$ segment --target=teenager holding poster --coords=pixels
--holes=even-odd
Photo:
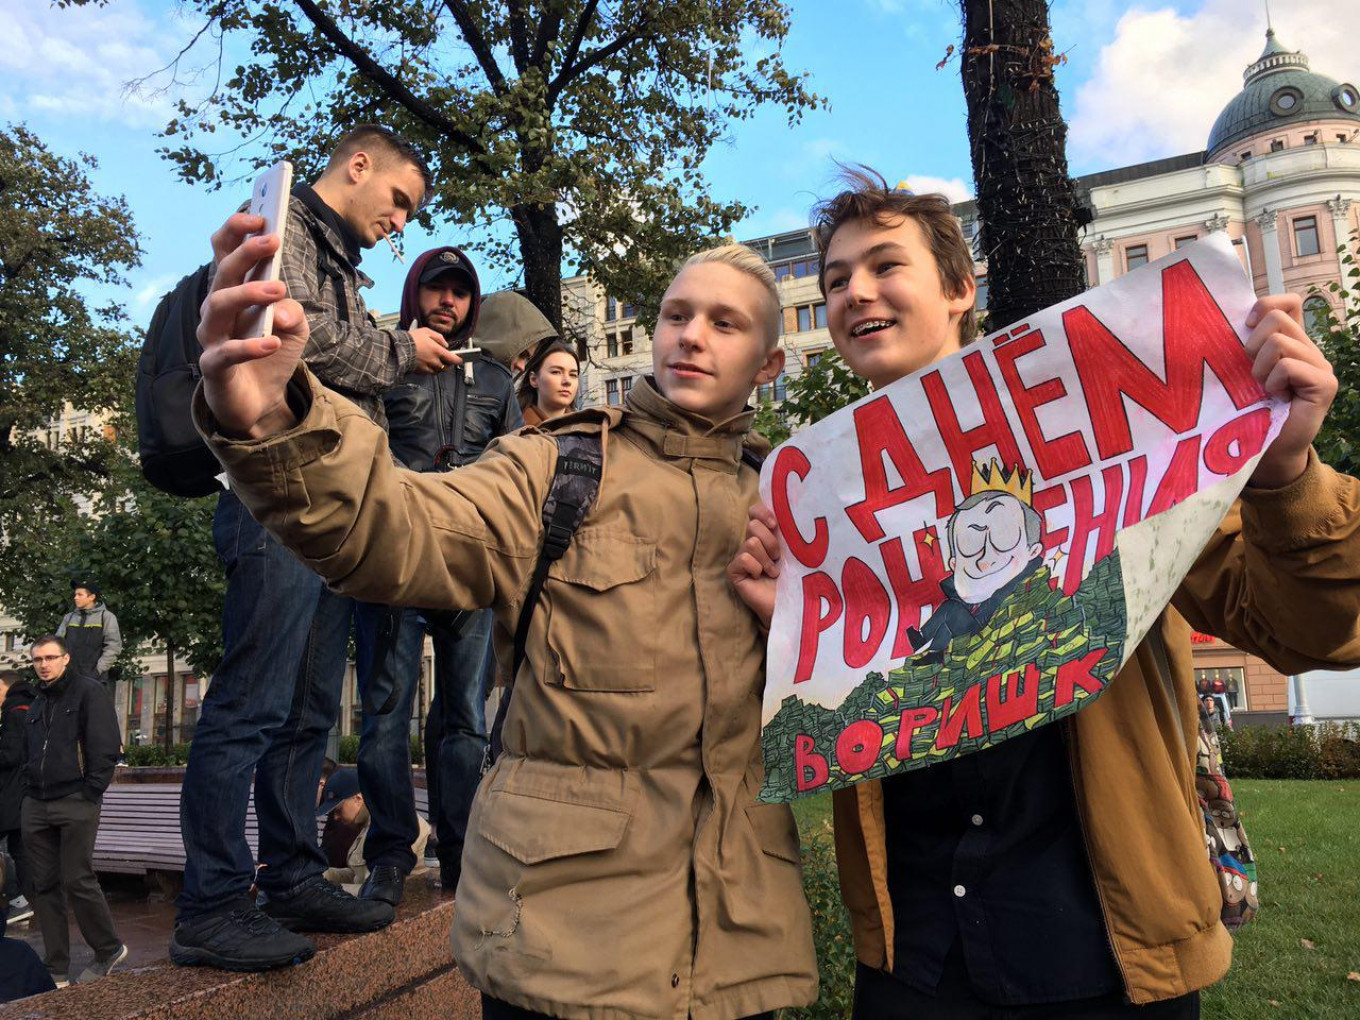
[[[1302,329],[1300,298],[1285,294],[1259,300],[1247,320],[1253,377],[1290,405],[1289,420],[1171,601],[1101,699],[1059,725],[1042,726],[985,750],[836,791],[834,805],[842,891],[853,921],[858,960],[855,1016],[867,1020],[1006,1017],[1197,1017],[1198,991],[1226,973],[1233,949],[1194,791],[1196,700],[1188,637],[1191,629],[1219,636],[1288,672],[1360,661],[1360,484],[1320,464],[1310,446],[1338,388],[1330,366]],[[851,369],[880,389],[957,352],[973,337],[972,256],[944,197],[891,190],[878,176],[854,172],[848,189],[817,208],[815,230],[823,261],[821,279],[833,342]],[[927,655],[978,625],[975,616],[1034,572],[1040,549],[1030,493],[1006,465],[990,473],[984,465],[947,528],[953,572],[945,602],[910,641]],[[782,546],[774,513],[757,504],[742,552],[728,571],[744,600],[769,624]]]
[[[527,597],[544,542],[543,507],[559,470],[582,476],[587,434],[600,437],[599,490],[568,547],[548,572],[502,727],[504,750],[481,782],[469,822],[453,925],[453,957],[468,982],[483,992],[485,1018],[686,1017],[733,1020],[815,1001],[817,985],[809,912],[801,890],[798,835],[788,806],[760,804],[759,695],[763,678],[764,636],[725,580],[724,569],[742,537],[758,477],[744,461],[751,390],[779,375],[778,299],[771,270],[750,250],[734,245],[695,255],[680,271],[664,296],[653,341],[654,381],[635,384],[626,406],[555,418],[537,431],[498,439],[477,462],[442,475],[394,469],[383,432],[346,400],[324,389],[299,361],[307,324],[279,284],[242,284],[245,273],[277,239],[241,240],[256,225],[238,214],[213,239],[219,266],[201,324],[203,386],[195,402],[196,421],[256,518],[339,591],[384,603],[442,608],[494,608],[502,652]],[[237,318],[251,304],[277,302],[275,338],[237,340]]]

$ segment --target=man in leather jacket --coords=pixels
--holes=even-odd
[[[371,820],[362,855],[370,872],[360,895],[396,903],[401,899],[405,877],[417,863],[411,848],[419,833],[410,777],[409,725],[419,682],[424,637],[427,627],[433,639],[435,694],[427,720],[425,740],[431,822],[437,833],[442,884],[451,891],[456,885],[463,838],[484,747],[486,688],[494,672],[490,612],[432,613],[409,608],[361,605],[358,613],[360,685],[365,707],[358,762],[360,784]],[[392,452],[409,469],[422,472],[451,470],[477,459],[491,440],[524,425],[508,369],[498,362],[473,355],[436,374],[411,374],[384,397]],[[413,262],[403,290],[400,323],[416,324],[441,332],[453,353],[465,352],[478,320],[481,287],[474,267],[458,248],[442,247],[423,253]]]

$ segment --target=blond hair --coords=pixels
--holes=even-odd
[[[719,264],[726,265],[751,277],[762,286],[768,299],[764,325],[767,333],[767,345],[771,350],[778,344],[781,328],[782,306],[774,273],[762,257],[745,245],[733,243],[697,252],[688,258],[681,268],[706,264]]]

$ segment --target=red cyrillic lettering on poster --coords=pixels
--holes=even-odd
[[[1063,579],[1064,594],[1071,595],[1078,589],[1084,575],[1087,548],[1090,537],[1094,534],[1097,538],[1094,562],[1109,555],[1114,547],[1116,534],[1119,529],[1119,514],[1123,492],[1123,467],[1117,464],[1102,469],[1103,509],[1098,515],[1095,510],[1092,479],[1089,475],[1075,476],[1068,483],[1072,495],[1074,524],[1073,535]]]
[[[1040,674],[1036,665],[1032,663],[1026,665],[1023,671],[994,675],[987,680],[987,725],[989,733],[996,733],[1038,714],[1038,701],[1040,685]]]
[[[850,557],[845,562],[842,573],[841,584],[845,607],[845,622],[843,628],[843,648],[845,665],[858,669],[868,664],[875,656],[887,631],[892,610],[892,604],[886,588],[871,568],[858,558]]]
[[[825,784],[829,778],[829,768],[825,756],[815,752],[815,741],[811,736],[800,734],[795,737],[795,771],[797,786],[800,792],[817,788]]]
[[[1226,477],[1236,473],[1263,449],[1270,425],[1270,412],[1268,408],[1259,408],[1230,421],[1218,429],[1205,444],[1203,457],[1206,468],[1213,473]]]
[[[1064,486],[1060,484],[1034,491],[1033,508],[1044,517],[1044,525],[1041,540],[1045,553],[1063,545],[1068,540],[1069,528],[1052,528],[1048,523],[1048,512],[1062,505],[1066,500],[1066,491]]]
[[[1145,456],[1133,458],[1127,462],[1129,474],[1129,482],[1122,527],[1127,528],[1143,520],[1142,511],[1147,471],[1147,460]]]
[[[1148,508],[1146,516],[1150,517],[1173,507],[1197,491],[1198,483],[1199,451],[1201,438],[1198,434],[1186,438],[1178,443],[1168,467]]]
[[[896,633],[892,654],[895,659],[904,658],[914,652],[906,629],[919,627],[923,608],[928,606],[933,610],[944,600],[940,584],[947,573],[940,542],[933,527],[916,530],[913,539],[922,573],[919,579],[912,577],[901,538],[894,538],[878,546],[897,608]]]
[[[1046,479],[1053,479],[1091,464],[1090,452],[1080,431],[1072,431],[1049,441],[1043,434],[1036,413],[1038,408],[1068,396],[1061,378],[1053,377],[1026,387],[1015,364],[1022,357],[1047,345],[1042,332],[1038,330],[996,349],[994,354],[1030,445],[1039,474]]]
[[[846,508],[847,515],[867,542],[878,543],[885,534],[875,514],[928,493],[934,493],[937,517],[948,517],[954,507],[954,495],[948,468],[927,472],[906,434],[901,422],[887,397],[882,397],[857,407],[853,412],[865,489],[865,500]],[[886,452],[904,483],[896,488],[890,488],[883,459]]]
[[[984,735],[981,708],[981,685],[975,684],[966,689],[956,706],[952,697],[946,697],[941,716],[941,720],[936,740],[936,747],[942,749],[956,746],[963,734],[977,739]]]
[[[843,607],[842,597],[832,578],[824,572],[818,571],[803,576],[803,608],[799,655],[793,683],[800,683],[810,679],[816,661],[820,635],[840,618]]]
[[[1099,649],[1088,653],[1079,659],[1070,660],[1060,665],[1057,670],[1053,703],[1055,710],[1071,704],[1075,695],[1075,688],[1079,687],[1090,694],[1099,694],[1105,684],[1091,672],[1106,654],[1107,649]]]
[[[961,426],[951,398],[938,371],[927,373],[921,381],[938,430],[951,460],[956,478],[962,479],[971,478],[976,453],[995,446],[1004,465],[1018,465],[1024,461],[984,359],[979,352],[964,355],[963,363],[973,386],[974,394],[983,417],[983,423],[966,431]]]
[[[788,495],[789,476],[794,475],[803,481],[811,470],[811,464],[807,456],[795,447],[786,445],[779,451],[772,469],[771,484],[772,509],[776,516],[783,542],[793,556],[807,568],[817,568],[826,558],[829,542],[828,528],[825,518],[819,517],[814,520],[814,535],[810,541],[804,539],[792,515]]]
[[[1190,263],[1181,262],[1163,271],[1163,350],[1166,369],[1166,380],[1145,364],[1082,305],[1063,313],[1063,320],[1093,426],[1100,460],[1112,459],[1133,449],[1125,397],[1135,401],[1178,435],[1193,429],[1200,417],[1206,365],[1220,381],[1237,408],[1245,408],[1265,395],[1251,374],[1251,364],[1237,336]]]
[[[894,756],[900,761],[906,761],[912,758],[911,744],[916,732],[935,723],[940,713],[934,706],[920,706],[904,710],[901,715],[894,751]]]
[[[837,738],[836,747],[836,763],[846,775],[858,775],[872,767],[877,760],[881,749],[884,735],[882,727],[875,721],[866,719],[855,722],[845,728]]]

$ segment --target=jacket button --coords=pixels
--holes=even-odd
[[[678,987],[680,980],[678,973],[673,973],[671,979],[671,986],[674,988]]]
[[[983,817],[979,814],[974,814],[971,818],[971,823],[975,826],[982,826],[984,821]]]
[[[956,885],[953,889],[954,895],[959,898],[963,898],[966,894],[966,888],[962,885]]]

